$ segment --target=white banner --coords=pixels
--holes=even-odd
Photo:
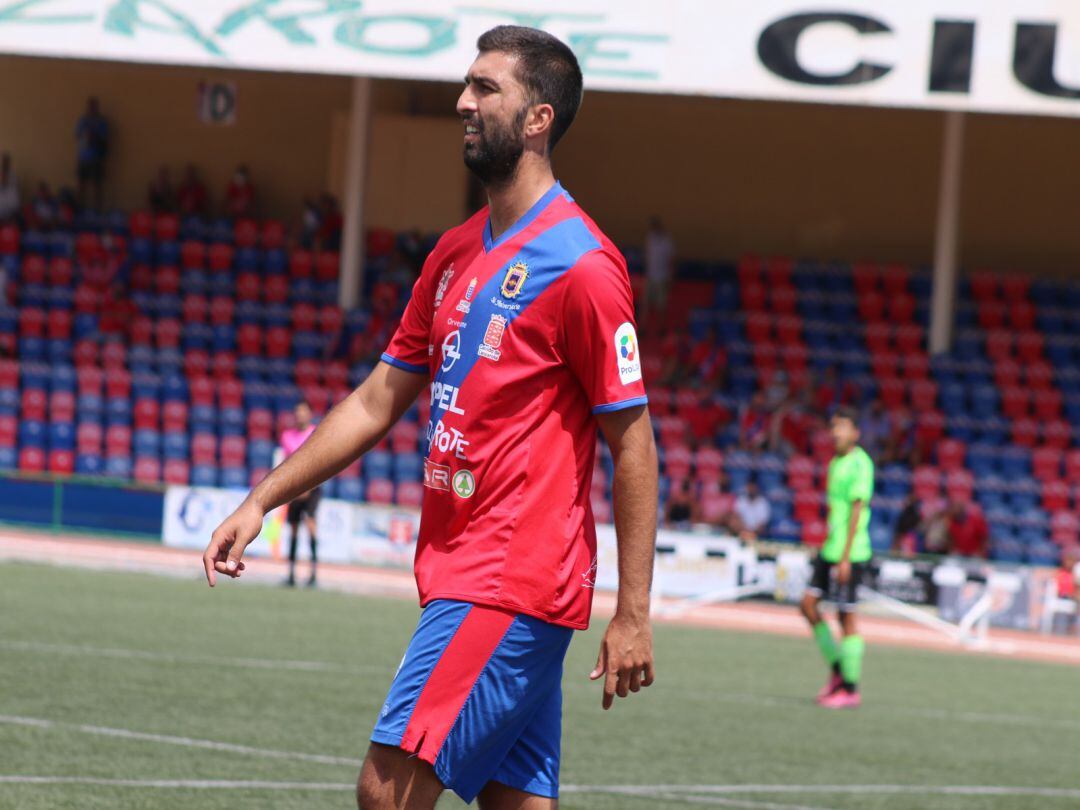
[[[589,87],[616,90],[818,102],[1080,116],[1080,4],[1073,0],[848,0],[841,4],[800,0],[574,0],[474,0],[466,3],[437,0],[0,0],[0,52],[55,56],[271,70],[418,78],[459,82],[475,54],[475,37],[495,24],[512,23],[544,27],[570,44],[580,58]]]

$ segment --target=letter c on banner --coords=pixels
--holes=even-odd
[[[758,41],[758,56],[764,66],[779,77],[802,84],[833,86],[863,84],[877,80],[892,70],[891,66],[858,61],[848,72],[835,74],[811,73],[798,62],[797,47],[800,36],[810,27],[823,23],[840,23],[848,26],[860,34],[891,33],[891,29],[881,21],[861,15],[840,13],[804,13],[785,17],[769,25],[761,34]]]

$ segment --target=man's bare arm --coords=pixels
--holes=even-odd
[[[612,705],[614,694],[624,697],[652,683],[654,675],[650,618],[650,594],[654,560],[658,498],[658,471],[657,454],[648,411],[642,406],[597,416],[599,423],[612,452],[615,468],[613,486],[615,524],[618,547],[619,585],[616,612],[604,635],[596,667],[590,675],[594,680],[606,674],[602,703],[605,710]]]
[[[408,372],[380,362],[368,378],[344,400],[332,409],[315,431],[294,454],[267,475],[252,491],[240,506],[214,533],[203,557],[205,571],[210,586],[216,583],[215,572],[237,577],[244,568],[240,560],[244,549],[259,533],[265,514],[319,485],[342,470],[360,456],[375,446],[414,401],[427,380],[427,376]]]

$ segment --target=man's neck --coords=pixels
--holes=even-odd
[[[532,157],[528,153],[522,157],[517,170],[512,178],[502,184],[487,186],[487,191],[492,238],[496,239],[512,226],[518,220],[554,185],[555,181],[549,160]]]

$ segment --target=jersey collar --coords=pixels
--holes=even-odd
[[[554,185],[524,214],[509,228],[496,239],[492,239],[490,215],[486,220],[483,232],[483,242],[485,252],[489,252],[514,237],[534,221],[559,194],[564,192],[560,183],[556,181]]]

